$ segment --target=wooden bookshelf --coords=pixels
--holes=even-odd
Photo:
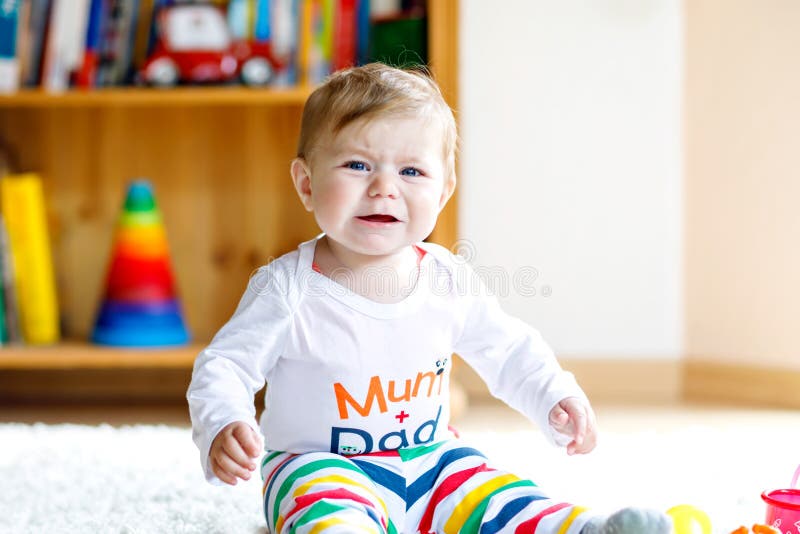
[[[47,347],[26,347],[4,346],[0,351],[0,406],[45,405],[104,405],[118,403],[128,409],[134,405],[149,404],[179,405],[184,403],[185,395],[190,380],[193,361],[201,349],[200,345],[146,350],[103,347],[82,342],[70,341]]]
[[[144,349],[132,349],[100,346],[77,341],[68,341],[56,345],[35,347],[31,346],[4,346],[0,351],[0,371],[15,370],[55,369],[63,370],[74,369],[94,369],[103,368],[128,369],[143,368],[166,369],[174,368],[183,369],[191,368],[195,358],[202,349],[202,345],[190,345],[179,347]]]
[[[36,109],[80,108],[141,107],[176,107],[251,106],[301,106],[312,91],[312,87],[303,87],[279,89],[256,89],[239,86],[209,87],[182,87],[167,89],[157,89],[133,87],[70,91],[62,93],[53,93],[38,89],[22,90],[13,94],[0,96],[0,109],[6,108],[11,109],[21,108]]]
[[[233,312],[251,271],[319,233],[312,216],[301,207],[289,177],[289,164],[295,152],[302,106],[311,88],[265,89],[225,86],[168,89],[124,88],[72,91],[56,94],[31,89],[0,97],[0,140],[13,170],[37,172],[43,177],[64,330],[69,339],[88,339],[101,297],[114,229],[128,181],[142,176],[151,180],[166,227],[172,263],[184,311],[195,345],[181,349],[136,351],[104,348],[79,342],[66,342],[53,347],[0,347],[0,371],[15,370],[189,368],[199,349]],[[458,0],[430,0],[429,5],[429,64],[451,106],[457,108]],[[453,198],[441,216],[431,240],[449,246],[456,241],[457,198]]]

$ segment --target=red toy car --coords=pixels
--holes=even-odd
[[[146,83],[158,86],[173,86],[179,82],[198,83],[223,83],[239,78],[247,85],[259,86],[267,84],[273,76],[282,66],[273,55],[268,42],[233,41],[224,14],[219,8],[208,5],[179,5],[164,8],[158,13],[157,40],[154,50],[140,70],[141,79]]]

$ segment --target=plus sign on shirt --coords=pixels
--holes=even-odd
[[[326,451],[349,455],[428,444],[449,438],[449,383],[453,352],[462,356],[483,378],[492,393],[534,420],[552,439],[563,443],[563,438],[550,430],[547,419],[550,409],[565,396],[584,396],[571,374],[562,371],[549,348],[535,329],[504,313],[469,266],[441,246],[424,243],[417,245],[424,251],[415,285],[407,298],[392,304],[374,302],[351,292],[312,268],[316,239],[301,244],[297,250],[274,261],[253,275],[234,315],[196,360],[188,396],[194,435],[208,480],[216,481],[208,465],[208,451],[215,435],[230,422],[245,421],[264,434],[266,449],[298,453]],[[268,383],[260,424],[255,421],[252,395]]]

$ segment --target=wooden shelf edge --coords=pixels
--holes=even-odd
[[[204,348],[196,344],[178,347],[154,348],[130,348],[108,347],[76,342],[66,342],[50,346],[4,346],[0,348],[0,370],[48,370],[124,368],[131,369],[168,368],[190,369],[198,353]]]
[[[108,88],[89,90],[72,90],[61,93],[48,92],[40,89],[23,89],[15,93],[0,96],[0,109],[23,108],[99,107],[164,106],[264,105],[302,105],[314,87],[266,88],[251,88],[239,86],[210,86],[208,87],[183,87],[163,89],[132,87]]]

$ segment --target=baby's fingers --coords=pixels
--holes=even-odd
[[[569,421],[569,415],[560,405],[556,405],[551,411],[549,416],[550,424],[559,429],[565,427]]]
[[[234,459],[224,451],[220,451],[213,459],[221,471],[226,474],[233,477],[233,482],[230,482],[220,477],[220,479],[231,484],[236,484],[236,477],[240,478],[244,480],[249,480],[252,470],[241,464]]]
[[[567,445],[567,452],[569,455],[582,454],[590,451],[595,445],[588,443],[586,438],[585,421],[582,429],[579,429],[576,423],[573,436],[573,440]]]
[[[587,406],[571,417],[575,422],[576,431],[574,437],[574,441],[567,448],[569,454],[583,454],[591,452],[595,448],[597,441],[597,433],[595,416],[591,407]]]
[[[245,451],[242,445],[235,435],[232,435],[223,440],[222,444],[222,449],[227,456],[240,467],[251,471],[255,470],[256,466],[253,460]]]
[[[587,428],[587,415],[585,410],[578,405],[572,404],[567,405],[567,412],[571,423],[573,427],[572,434],[577,445],[581,445],[585,437]]]
[[[236,485],[238,480],[236,476],[225,469],[220,465],[216,458],[212,457],[211,456],[210,461],[211,468],[214,474],[223,482],[230,485]]]
[[[254,431],[249,426],[243,425],[233,428],[233,434],[236,439],[246,454],[251,458],[258,457],[261,453],[261,445],[260,440]]]

